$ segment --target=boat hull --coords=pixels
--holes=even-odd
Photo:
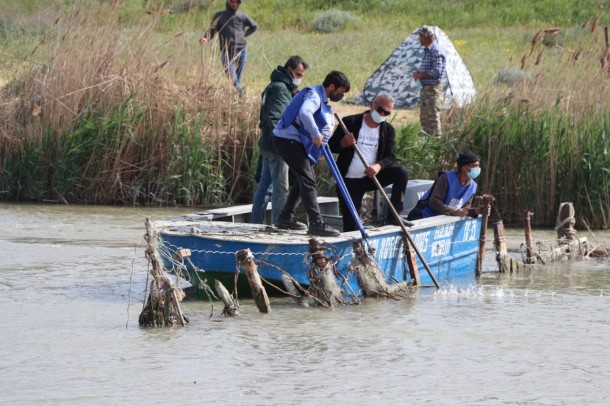
[[[290,274],[298,283],[305,287],[309,286],[309,272],[311,264],[309,240],[313,238],[323,242],[325,256],[329,257],[341,275],[339,283],[356,293],[360,292],[357,277],[350,270],[349,265],[353,258],[354,242],[363,241],[366,248],[373,248],[375,260],[383,271],[388,285],[411,280],[403,252],[402,229],[396,225],[367,229],[368,237],[365,241],[359,232],[342,233],[339,237],[320,238],[308,235],[304,232],[279,230],[270,226],[198,219],[191,214],[182,221],[176,220],[155,223],[159,251],[167,271],[175,274],[187,272],[191,283],[196,287],[203,279],[211,287],[217,278],[227,286],[232,287],[238,266],[235,253],[248,248],[252,253],[260,275],[266,281],[280,287],[283,272]],[[463,280],[474,281],[478,254],[481,218],[458,218],[444,215],[416,221],[414,226],[409,228],[411,238],[436,278],[441,283],[455,283]],[[429,276],[421,260],[417,257],[417,266],[422,285],[433,286],[433,281]],[[171,259],[174,255],[184,249],[190,250],[190,256],[183,260]],[[246,279],[241,270],[238,279],[242,285]]]

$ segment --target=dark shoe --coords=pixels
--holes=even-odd
[[[274,225],[278,228],[280,229],[293,230],[305,230],[308,228],[305,224],[298,221],[293,218],[288,219],[280,215]]]
[[[315,223],[310,223],[308,230],[308,234],[320,236],[326,236],[335,237],[340,235],[339,231],[329,226],[325,222],[320,221]]]
[[[388,217],[386,220],[386,225],[394,225],[398,226],[399,224],[394,217],[393,215],[392,217]],[[411,227],[415,224],[411,221],[407,220],[402,217],[401,218],[402,224],[406,227]]]

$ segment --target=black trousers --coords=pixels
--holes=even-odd
[[[302,144],[293,140],[278,137],[274,137],[274,145],[276,149],[289,168],[290,172],[294,178],[294,183],[290,190],[285,204],[279,215],[285,218],[291,218],[295,214],[298,204],[302,201],[307,214],[309,223],[318,222],[322,220],[317,200],[315,175],[310,161]]]
[[[382,169],[376,176],[380,184],[384,187],[393,184],[390,201],[395,209],[399,214],[403,209],[403,196],[408,180],[408,173],[407,169],[398,165]],[[363,197],[366,192],[372,191],[377,189],[374,181],[370,178],[366,176],[362,178],[344,178],[347,189],[357,211],[360,209]],[[337,192],[343,219],[343,232],[358,230],[357,224],[350,212],[347,205],[337,187]]]

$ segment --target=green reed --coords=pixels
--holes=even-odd
[[[196,37],[179,34],[169,38],[155,33],[155,17],[145,17],[140,23],[132,22],[127,30],[117,13],[107,7],[90,10],[76,8],[59,20],[56,35],[45,34],[44,42],[54,42],[48,64],[35,66],[5,87],[0,122],[0,184],[1,198],[11,200],[60,200],[81,203],[144,204],[227,204],[250,195],[251,183],[250,170],[257,129],[258,99],[240,99],[220,69],[217,46],[205,48],[193,47]],[[42,51],[37,48],[32,53],[33,57]]]
[[[563,202],[574,202],[579,225],[595,228],[610,228],[610,153],[610,113],[585,112],[575,117],[564,116],[555,108],[537,111],[518,103],[514,104],[478,104],[476,114],[461,132],[465,142],[481,156],[483,171],[479,181],[481,192],[493,194],[505,221],[512,223],[522,222],[524,209],[533,212],[534,224],[550,226],[555,224],[558,207]]]

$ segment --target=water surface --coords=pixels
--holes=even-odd
[[[147,216],[156,220],[185,210],[0,204],[0,320],[3,326],[0,349],[0,405],[139,405],[174,404],[287,405],[373,404],[490,405],[604,405],[610,403],[610,362],[608,308],[610,304],[610,260],[596,259],[550,265],[540,271],[498,275],[491,250],[487,252],[484,276],[470,285],[444,286],[441,290],[423,289],[405,300],[368,300],[364,305],[342,307],[334,311],[298,308],[290,299],[273,298],[271,314],[259,314],[253,302],[241,299],[241,317],[222,320],[218,303],[212,311],[209,302],[183,301],[182,308],[192,321],[186,328],[145,329],[138,326],[148,268],[144,255],[144,221]],[[522,238],[518,230],[509,230],[509,243],[517,246]],[[552,240],[552,233],[534,231],[535,239]],[[610,233],[597,233],[595,241],[610,242]]]

